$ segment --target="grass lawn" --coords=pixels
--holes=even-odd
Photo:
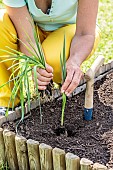
[[[88,61],[84,62],[83,66],[83,70],[85,71],[89,68],[91,64],[97,56],[102,55],[105,57],[105,62],[106,64],[109,60],[113,60],[113,12],[112,7],[113,9],[112,2],[113,4],[112,0],[100,0],[99,4],[98,21],[98,25],[101,31],[101,39],[99,43],[98,47],[95,53]]]
[[[100,0],[100,4],[99,11],[98,20],[99,26],[101,30],[102,34],[102,38],[101,40],[97,51],[96,54],[97,55],[101,54],[105,56],[105,62],[109,62],[107,61],[113,59],[113,9],[112,11],[113,7],[113,3],[112,5],[113,1],[111,0]]]

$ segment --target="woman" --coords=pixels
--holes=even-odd
[[[98,9],[98,0],[43,0],[5,0],[3,1],[6,6],[6,11],[2,10],[0,12],[0,48],[5,49],[5,46],[9,46],[9,47],[17,50],[18,49],[27,55],[30,55],[22,43],[18,44],[17,40],[12,34],[17,35],[23,42],[29,46],[27,39],[24,33],[23,28],[24,28],[32,40],[35,47],[35,41],[33,36],[32,27],[29,21],[32,17],[35,22],[38,26],[38,31],[40,39],[44,52],[46,60],[46,69],[37,69],[38,84],[39,90],[45,90],[51,79],[57,83],[61,82],[60,54],[63,46],[64,34],[66,38],[66,58],[67,60],[66,64],[66,68],[67,74],[66,79],[61,88],[61,93],[65,92],[68,97],[72,93],[79,83],[82,76],[82,72],[80,68],[81,65],[85,59],[92,55],[97,44],[99,38],[97,30],[95,35],[97,13]],[[11,93],[11,91],[8,85],[7,85],[0,89],[0,103],[1,109],[0,113],[3,114],[5,113],[5,107],[7,107]],[[7,82],[11,73],[6,69],[11,66],[11,62],[0,63],[0,71],[1,75],[0,82],[0,86],[6,82]],[[0,56],[7,55],[7,52],[0,52]],[[17,96],[15,103],[15,106],[20,102]]]

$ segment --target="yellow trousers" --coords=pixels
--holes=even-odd
[[[62,50],[64,37],[64,33],[65,33],[66,41],[66,57],[67,59],[69,55],[70,45],[73,37],[74,37],[76,26],[75,24],[71,24],[73,25],[68,25],[57,30],[52,32],[47,32],[43,31],[38,28],[38,31],[41,43],[45,54],[46,60],[47,63],[53,67],[54,71],[54,79],[53,77],[54,82],[58,83],[61,82],[61,75],[60,58],[60,54]],[[18,48],[18,46],[17,39],[12,36],[12,34],[17,35],[16,31],[8,15],[5,11],[6,10],[0,10],[0,49],[6,49],[6,46],[8,46],[13,49],[17,50]],[[11,60],[6,62],[0,63],[0,86],[8,81],[11,73],[9,70],[7,70],[12,64]],[[8,84],[1,88],[0,89],[0,106],[4,106],[7,107],[11,94],[11,90],[13,86],[13,84],[12,83],[10,87]],[[90,55],[91,56],[94,52],[97,46],[99,39],[99,33],[97,30],[96,35],[94,47]],[[1,56],[8,55],[6,52],[0,51],[0,61],[1,61],[5,58],[1,58],[3,57]],[[15,101],[15,106],[20,102],[19,99],[18,95]]]

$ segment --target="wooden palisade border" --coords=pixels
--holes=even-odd
[[[16,135],[15,133],[8,130],[4,130],[0,127],[0,166],[2,166],[7,160],[8,164],[8,165],[11,170],[107,170],[107,167],[103,165],[97,163],[93,164],[93,162],[85,158],[80,159],[79,157],[71,153],[65,153],[65,151],[61,149],[57,148],[53,148],[50,146],[43,143],[39,144],[39,142],[29,139],[28,140],[25,138],[21,136]]]

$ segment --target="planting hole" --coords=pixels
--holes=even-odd
[[[57,127],[54,131],[57,136],[59,136],[63,135],[67,137],[75,136],[74,135],[75,133],[72,128],[62,126],[58,126],[60,127]]]

